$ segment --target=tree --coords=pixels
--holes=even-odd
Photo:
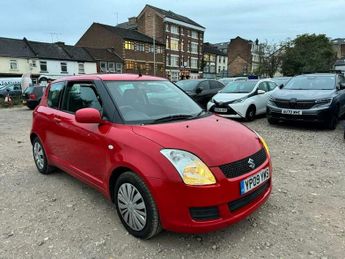
[[[333,49],[331,41],[323,34],[318,35],[312,34],[304,34],[299,36],[295,39],[287,44],[285,48],[285,52],[283,56],[282,63],[282,71],[284,75],[291,76],[299,74],[307,73],[324,72],[329,72],[332,68],[336,59],[336,54]]]
[[[258,53],[259,62],[258,67],[255,73],[260,76],[264,76],[273,77],[274,75],[280,67],[282,62],[282,51],[281,53],[282,48],[281,46],[276,44],[270,45],[266,42],[267,43],[261,43],[259,49]]]

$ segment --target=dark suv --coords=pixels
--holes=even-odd
[[[345,113],[345,79],[343,75],[327,73],[323,74],[311,74],[295,76],[283,87],[279,90],[274,92],[271,96],[267,104],[267,116],[269,123],[276,123],[281,120],[317,122],[322,123],[329,129],[335,129],[339,118],[341,116]]]

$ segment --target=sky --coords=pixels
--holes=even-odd
[[[73,46],[93,22],[97,22],[112,25],[127,21],[128,17],[137,16],[147,3],[148,4],[183,15],[206,27],[205,37],[204,41],[214,43],[225,42],[238,36],[252,40],[257,38],[261,41],[267,41],[271,43],[276,43],[294,38],[298,35],[305,33],[325,34],[332,38],[345,38],[345,0],[263,0],[259,1],[245,0],[176,0],[170,1],[156,0],[150,1],[134,0],[14,0],[0,0],[1,17],[0,30],[0,37],[4,37],[21,39],[25,37],[30,40],[49,42],[62,41]]]

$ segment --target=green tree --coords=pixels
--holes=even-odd
[[[318,35],[312,34],[304,34],[299,36],[295,39],[287,44],[285,48],[285,52],[282,58],[282,65],[281,69],[283,74],[289,76],[306,73],[325,72],[329,72],[332,68],[336,59],[336,54],[332,47],[332,44],[328,38],[323,34]]]
[[[255,72],[257,75],[265,77],[273,77],[274,75],[280,67],[282,62],[282,52],[281,54],[282,47],[279,45],[275,44],[271,45],[266,42],[260,44],[260,47],[258,52],[259,62],[257,70]]]

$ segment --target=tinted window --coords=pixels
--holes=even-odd
[[[52,108],[56,108],[56,110],[59,106],[59,102],[61,95],[62,92],[64,87],[64,82],[60,82],[58,83],[53,83],[50,88],[49,90],[48,97],[48,106]]]
[[[210,88],[209,81],[203,81],[197,86],[200,87],[204,90],[209,90]]]
[[[217,81],[210,81],[210,88],[213,89],[219,89],[224,87],[225,86]]]
[[[283,89],[302,90],[330,90],[335,89],[335,76],[331,75],[329,76],[298,76],[291,79],[286,85]]]
[[[84,108],[94,108],[102,112],[102,108],[99,96],[98,95],[93,84],[83,83],[72,83],[68,85],[63,103],[63,110],[74,113],[78,110]]]

